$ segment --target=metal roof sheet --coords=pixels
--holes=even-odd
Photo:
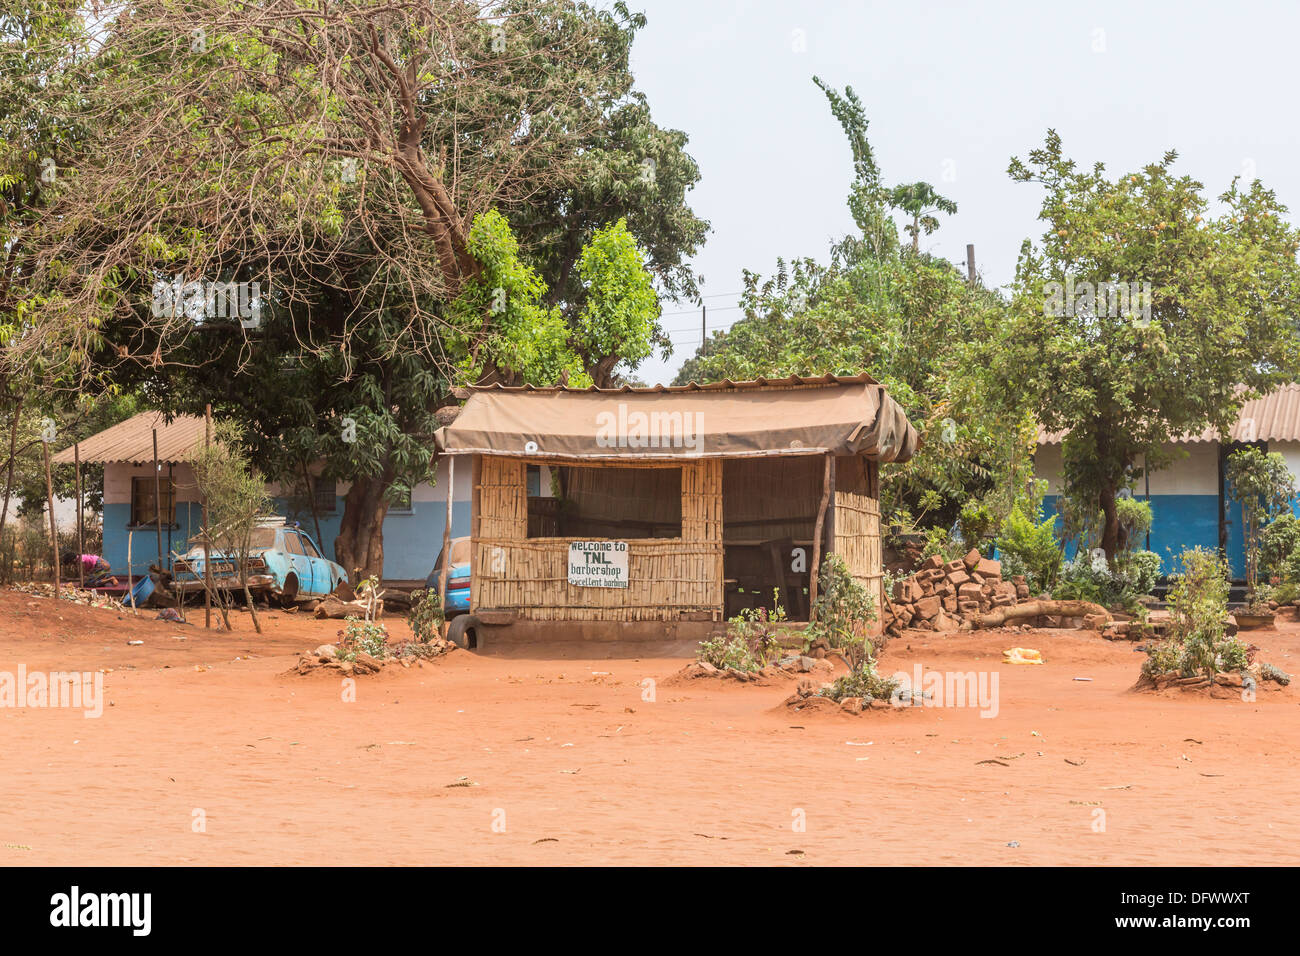
[[[1245,402],[1226,440],[1237,441],[1300,441],[1300,384],[1291,383],[1259,398]],[[1179,438],[1176,443],[1219,442],[1220,436],[1216,429],[1208,428],[1199,433]],[[1038,445],[1060,444],[1067,432],[1046,432],[1040,425],[1037,440]]]
[[[93,463],[124,462],[136,464],[153,462],[153,431],[157,430],[159,463],[175,464],[189,461],[191,453],[204,442],[205,424],[203,417],[181,414],[168,421],[162,412],[150,410],[138,414],[78,443],[81,462]],[[74,462],[73,446],[69,446],[51,457],[52,464],[69,464]]]

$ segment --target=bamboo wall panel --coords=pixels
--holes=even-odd
[[[567,579],[569,543],[576,538],[527,538],[526,470],[524,461],[484,456],[481,463],[479,487],[475,491],[480,510],[471,587],[473,609],[509,609],[522,619],[548,621],[617,621],[678,620],[683,613],[706,613],[716,621],[722,614],[722,472],[720,460],[704,460],[672,466],[681,470],[682,538],[618,538],[628,543],[628,588],[592,588],[571,586]]]
[[[834,499],[834,517],[835,539],[832,549],[841,555],[854,578],[865,586],[875,599],[878,613],[883,604],[883,562],[879,501],[870,493],[876,486],[877,464],[860,457],[837,457]],[[880,623],[878,618],[872,629],[879,631]]]

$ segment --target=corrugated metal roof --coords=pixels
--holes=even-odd
[[[1235,423],[1230,430],[1228,441],[1300,441],[1300,384],[1292,383],[1262,397],[1245,402]],[[1219,442],[1220,436],[1216,429],[1208,428],[1198,434],[1177,439],[1179,443]],[[1048,433],[1039,426],[1037,443],[1041,445],[1060,444],[1067,432]]]
[[[84,463],[128,462],[134,464],[151,463],[153,459],[153,430],[157,429],[159,463],[174,464],[189,461],[191,452],[203,444],[206,424],[201,416],[179,415],[168,422],[160,411],[145,411],[79,442],[80,460]],[[57,452],[51,459],[53,464],[70,464],[75,460],[72,446]]]
[[[737,390],[808,385],[857,384],[879,384],[873,377],[865,373],[850,376],[829,374],[820,376],[803,376],[793,375],[783,378],[745,380],[735,381],[729,379],[713,382],[702,383],[691,382],[685,385],[669,386],[664,385],[644,386],[625,385],[616,388],[578,387],[564,385],[548,386],[507,386],[499,383],[467,387],[466,392],[493,390],[504,391],[562,392],[650,393],[723,390]]]

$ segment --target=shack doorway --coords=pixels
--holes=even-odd
[[[732,458],[723,461],[723,564],[725,617],[731,618],[745,608],[766,608],[770,614],[779,602],[792,622],[809,620],[809,590],[815,526],[824,483],[824,460],[820,455],[783,458]]]

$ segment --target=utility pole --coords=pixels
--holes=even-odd
[[[702,340],[701,345],[703,346],[707,339],[707,305],[702,304]]]
[[[976,282],[976,274],[974,244],[967,244],[966,250],[967,254],[968,280],[972,285]]]

